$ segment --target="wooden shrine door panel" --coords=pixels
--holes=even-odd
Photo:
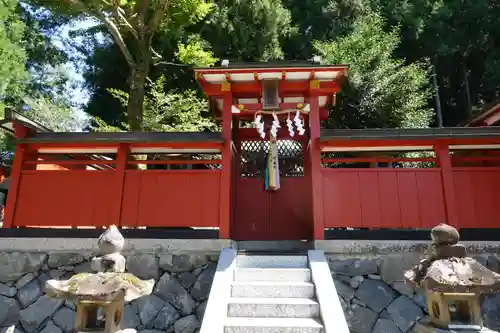
[[[263,240],[269,238],[269,212],[270,206],[269,193],[264,190],[263,178],[247,178],[239,177],[236,182],[236,190],[235,211],[233,221],[232,234],[232,238],[236,240]]]
[[[312,216],[310,182],[310,178],[304,176],[304,167],[303,156],[300,143],[291,140],[287,140],[278,145],[280,156],[280,189],[275,192],[265,191],[263,174],[265,169],[265,154],[262,148],[262,141],[250,141],[242,142],[241,153],[241,168],[236,175],[235,183],[235,209],[232,226],[232,238],[236,240],[293,240],[310,239],[312,235]]]
[[[298,176],[296,177],[285,177],[281,178],[281,187],[279,191],[269,193],[270,197],[270,237],[274,240],[303,240],[312,238],[312,204],[309,177]]]

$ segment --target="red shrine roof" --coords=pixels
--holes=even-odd
[[[464,126],[468,127],[489,126],[497,125],[500,120],[500,98],[499,100],[494,101],[486,106],[481,114],[466,123]]]
[[[340,89],[340,81],[347,75],[348,65],[323,65],[313,62],[281,62],[279,63],[255,63],[229,64],[225,66],[195,69],[195,76],[205,93],[209,97],[211,108],[215,110],[216,116],[220,116],[222,108],[222,96],[224,92],[231,91],[236,108],[233,108],[233,113],[240,113],[242,117],[246,113],[251,116],[256,110],[262,109],[262,82],[266,80],[273,80],[278,82],[279,109],[285,109],[296,108],[298,104],[306,103],[311,91],[318,97],[321,117],[328,116],[328,106],[335,104],[335,95]]]

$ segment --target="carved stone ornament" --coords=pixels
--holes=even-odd
[[[479,332],[493,332],[483,327],[479,298],[480,294],[500,291],[500,275],[488,269],[472,258],[467,256],[465,246],[459,244],[459,232],[453,227],[446,224],[440,224],[431,230],[431,236],[432,242],[419,263],[412,269],[405,272],[406,281],[426,294],[431,324],[416,323],[413,332],[418,333],[451,332],[455,329],[459,329],[465,333],[470,331]]]
[[[82,273],[74,275],[68,280],[48,280],[45,285],[45,293],[50,297],[75,300],[77,309],[75,328],[75,332],[100,332],[104,333],[129,332],[136,332],[132,329],[122,330],[124,303],[151,293],[155,283],[154,279],[148,280],[142,280],[129,273],[125,273],[126,260],[124,256],[120,253],[124,247],[125,241],[118,229],[113,225],[100,236],[97,243],[101,254],[91,260],[91,268],[97,273]]]

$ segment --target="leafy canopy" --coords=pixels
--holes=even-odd
[[[184,132],[215,131],[219,129],[213,120],[208,110],[208,105],[204,99],[199,97],[195,90],[185,90],[181,92],[172,91],[168,92],[164,91],[165,81],[165,77],[161,76],[157,81],[148,83],[149,91],[145,98],[144,109],[143,127],[145,131],[158,132]],[[96,122],[94,129],[98,131],[122,131],[119,127],[108,125],[99,118],[95,117]],[[127,106],[128,100],[128,94],[118,89],[110,89],[110,93],[125,106]],[[129,131],[128,125],[123,123],[119,126]]]
[[[394,53],[399,43],[399,36],[397,28],[385,33],[383,20],[378,14],[371,14],[357,18],[354,24],[352,32],[341,38],[332,42],[315,41],[314,45],[317,51],[326,62],[333,64],[344,63],[350,65],[349,70],[348,81],[342,90],[340,102],[329,126],[355,127],[428,127],[433,112],[426,106],[429,95],[428,80],[426,71],[420,63],[406,64],[402,60],[395,57]]]
[[[17,10],[19,4],[19,0],[2,0],[0,3],[0,111],[3,110],[4,104],[6,99],[20,95],[28,77],[24,64],[27,58],[23,43],[23,39],[25,27],[24,23],[20,19]]]

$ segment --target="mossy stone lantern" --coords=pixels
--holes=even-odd
[[[142,280],[129,273],[125,273],[125,259],[120,253],[124,245],[123,237],[115,226],[111,226],[99,237],[98,244],[101,255],[92,259],[91,267],[98,273],[81,273],[73,276],[68,280],[61,281],[55,280],[46,281],[45,292],[49,297],[75,300],[76,307],[75,332],[111,333],[124,332],[136,332],[132,329],[122,329],[123,316],[125,303],[151,293],[154,285],[154,280]]]
[[[430,323],[417,323],[413,329],[413,333],[476,332],[493,332],[483,326],[480,305],[480,295],[484,293],[496,293],[500,291],[500,275],[488,269],[472,258],[467,256],[465,246],[458,243],[459,239],[458,230],[446,224],[441,224],[431,230],[433,242],[418,265],[405,273],[406,281],[426,294]]]

